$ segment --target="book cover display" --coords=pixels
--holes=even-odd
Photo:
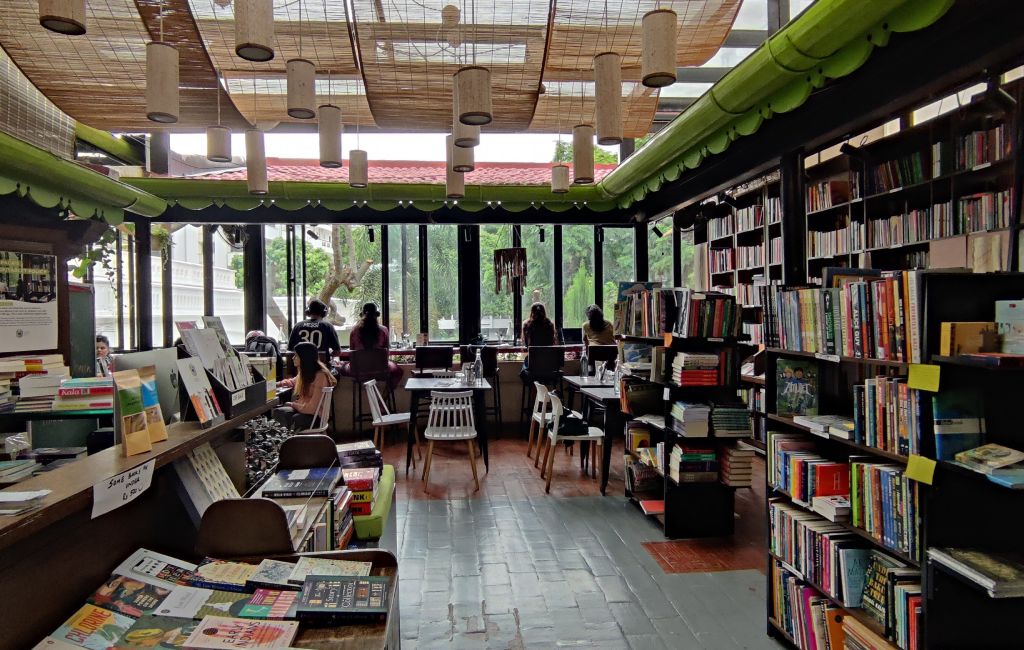
[[[288,648],[298,631],[298,624],[294,622],[273,622],[215,616],[206,616],[186,641],[185,647],[206,650],[248,648]]]
[[[136,369],[113,372],[116,389],[116,415],[114,422],[117,433],[116,439],[121,443],[124,457],[152,451],[152,444],[143,398],[141,377]]]
[[[818,368],[816,363],[779,358],[776,362],[776,413],[781,416],[810,415],[817,415],[818,405]]]
[[[135,622],[133,618],[90,604],[86,604],[73,615],[50,636],[55,639],[73,644],[91,650],[106,650],[120,638]]]
[[[387,595],[390,578],[386,576],[316,576],[307,577],[297,603],[296,612],[300,619],[317,619],[332,622],[356,622],[382,620],[387,615],[388,602]]]
[[[156,586],[172,588],[186,583],[192,572],[196,569],[196,565],[143,548],[138,550],[125,560],[115,569],[114,574],[130,577]]]
[[[134,623],[113,646],[113,650],[127,650],[139,648],[184,648],[189,636],[200,622],[189,618],[182,618],[163,616],[144,615],[137,619]]]
[[[326,559],[311,557],[302,557],[298,561],[289,579],[292,584],[303,585],[308,575],[335,576],[369,576],[373,563],[356,561]]]
[[[170,589],[153,585],[131,578],[119,575],[113,575],[97,591],[88,598],[88,603],[135,618],[153,612],[170,593]]]

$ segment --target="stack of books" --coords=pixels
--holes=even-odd
[[[351,512],[356,516],[370,515],[373,509],[377,492],[379,473],[378,468],[349,468],[341,470],[345,484],[352,493]]]
[[[336,445],[340,465],[343,469],[350,468],[376,468],[380,471],[383,467],[383,459],[380,452],[376,448],[371,440]]]
[[[46,355],[21,355],[0,358],[0,395],[6,394],[0,401],[0,412],[34,412],[51,410],[61,378],[70,376],[70,370],[64,363],[63,355],[58,354]]]
[[[714,448],[678,444],[673,447],[669,460],[669,476],[678,483],[713,482],[718,480],[718,473],[719,465]]]
[[[678,401],[673,404],[670,414],[671,418],[671,429],[680,435],[688,438],[709,437],[709,424],[710,408],[708,404]]]
[[[753,449],[748,447],[742,448],[735,446],[727,446],[722,449],[722,457],[720,467],[720,479],[723,484],[733,487],[751,487],[753,479],[753,467],[752,462],[754,454]]]
[[[11,384],[12,380],[10,377],[0,377],[0,414],[13,408],[14,402]]]
[[[751,419],[750,412],[744,403],[737,401],[726,403],[712,403],[711,419],[714,436],[720,438],[746,438],[751,436]]]
[[[0,461],[0,485],[11,485],[31,476],[37,469],[41,467],[41,464],[32,459],[22,459],[18,460]]]
[[[1024,597],[1024,558],[1017,554],[1005,554],[991,553],[970,549],[946,548],[928,548],[928,558],[934,564],[939,564],[977,584],[985,590],[991,598],[1017,598]]]
[[[670,380],[672,384],[679,386],[714,386],[719,384],[720,376],[719,369],[720,359],[718,354],[702,353],[691,353],[681,352],[676,354],[673,360]]]
[[[826,438],[830,435],[834,435],[846,439],[850,439],[854,428],[854,421],[846,417],[834,415],[794,415],[793,418],[794,423],[805,427],[811,432]]]
[[[342,485],[337,487],[332,497],[332,506],[329,511],[329,527],[333,536],[333,548],[337,550],[345,550],[350,542],[354,533],[354,524],[351,506],[354,494],[346,486]]]
[[[113,409],[113,379],[109,377],[96,377],[94,378],[69,378],[61,380],[53,406],[53,410],[67,411]]]

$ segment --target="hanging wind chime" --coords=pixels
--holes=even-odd
[[[521,247],[496,249],[493,254],[496,283],[495,294],[501,294],[503,279],[506,286],[506,292],[522,295],[527,276],[527,253],[525,248]],[[520,279],[518,283],[513,280]]]

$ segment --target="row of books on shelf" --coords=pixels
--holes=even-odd
[[[971,132],[952,141],[944,141],[932,144],[931,148],[932,162],[931,171],[933,178],[957,171],[969,170],[980,165],[996,162],[1009,156],[1011,152],[1012,140],[1008,137],[1005,123],[989,129]]]
[[[372,563],[308,557],[289,562],[266,559],[258,563],[228,561],[206,558],[198,565],[141,548],[118,566],[111,575],[65,623],[39,644],[38,648],[153,648],[153,638],[168,646],[195,649],[252,648],[286,648],[291,646],[299,633],[307,628],[385,621],[390,605],[391,576],[372,575]],[[329,643],[334,636],[320,630],[318,638]]]
[[[740,331],[741,316],[734,296],[716,291],[697,291],[687,288],[671,289],[674,295],[675,317],[672,333],[677,336],[688,338],[719,338],[736,336]]]
[[[852,183],[847,179],[828,179],[808,185],[806,189],[806,212],[815,212],[846,203],[857,197],[859,190],[858,183]]]
[[[742,332],[748,339],[749,344],[754,345],[764,345],[763,331],[763,327],[761,323],[747,322],[742,323]]]
[[[863,238],[865,247],[870,248],[908,244],[954,236],[962,233],[954,214],[951,202],[934,204],[930,207],[910,211],[906,213],[870,220]]]
[[[918,522],[920,503],[917,483],[907,478],[905,466],[889,463],[879,463],[865,457],[851,457],[850,462],[833,460],[818,454],[815,443],[801,435],[770,432],[767,448],[769,484],[790,495],[794,502],[808,509],[815,509],[821,499],[832,497],[838,500],[820,502],[836,520],[849,520],[852,525],[868,534],[884,547],[915,557],[920,556],[920,536]]]
[[[891,160],[885,161],[869,169],[867,176],[867,195],[872,195],[923,182],[928,178],[927,172],[930,168],[924,151],[915,151]]]
[[[627,445],[639,463],[654,469],[660,474],[666,474],[677,483],[701,483],[718,481],[732,487],[752,487],[754,450],[748,447],[742,448],[736,445],[724,446],[718,451],[715,447],[688,442],[674,444],[666,461],[662,462],[666,444],[663,440],[652,445],[648,432],[635,428],[631,433],[627,428]]]
[[[843,219],[845,224],[833,230],[807,230],[807,248],[806,255],[808,259],[828,257],[848,254],[853,250],[851,246],[853,227],[847,219]]]
[[[708,251],[709,266],[711,273],[720,273],[734,270],[736,265],[736,249],[732,248],[713,248]]]
[[[705,438],[712,436],[719,438],[746,438],[751,436],[751,423],[750,412],[742,402],[738,400],[727,402],[713,402],[675,401],[670,410],[669,428],[680,436],[688,438]]]
[[[750,283],[740,283],[731,289],[731,294],[735,296],[740,305],[745,306],[761,306],[763,293],[760,289],[761,286],[768,286],[781,285],[782,281],[778,279],[767,280],[763,274],[755,274]]]
[[[785,561],[773,558],[771,562],[772,613],[775,620],[801,649],[836,648],[875,650],[895,646],[903,650],[916,650],[919,646],[922,604],[920,572],[878,551],[867,551],[866,564],[859,564],[847,553],[839,557],[849,557],[845,566],[836,570],[849,583],[861,582],[859,605],[843,604],[837,596],[824,593],[825,587]],[[843,549],[844,539],[836,545]]]
[[[760,267],[764,265],[764,260],[765,248],[763,244],[758,244],[749,246],[740,246],[736,248],[736,261],[740,269],[744,269],[754,267]]]
[[[764,413],[766,409],[766,389],[762,386],[752,386],[740,389],[739,393],[742,399],[747,406],[748,410],[753,413]]]
[[[724,216],[708,219],[707,224],[708,239],[716,239],[732,235],[734,232],[735,223],[732,214]]]
[[[645,283],[620,283],[627,287],[624,291],[620,291],[621,299],[615,303],[613,324],[615,332],[633,336],[652,337],[660,336],[666,330],[670,313],[674,306],[672,301],[673,295],[671,289],[661,289],[661,282],[649,282]]]
[[[919,296],[924,270],[882,272],[869,269],[824,269],[824,288],[786,289],[779,287],[763,287],[765,337],[768,345],[797,351],[854,357],[920,363],[920,337],[921,303]]]

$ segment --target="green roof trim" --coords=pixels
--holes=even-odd
[[[824,85],[827,80],[848,75],[866,62],[874,48],[886,45],[892,32],[906,32],[922,29],[932,24],[948,11],[955,0],[818,0],[797,18],[771,37],[661,131],[644,147],[607,175],[597,186],[607,194],[616,197],[620,208],[627,208],[688,170],[697,168],[707,157],[724,152],[734,140],[755,133],[762,123],[775,114],[789,112],[803,105],[813,90]]]
[[[142,148],[129,142],[106,131],[86,125],[80,122],[75,122],[75,135],[77,139],[81,140],[129,165],[145,166],[145,153]]]
[[[59,207],[68,208],[81,218],[99,217],[114,225],[121,222],[125,210],[149,217],[159,216],[166,208],[166,201],[78,164],[64,159],[0,131],[0,194],[17,194],[47,208]]]

